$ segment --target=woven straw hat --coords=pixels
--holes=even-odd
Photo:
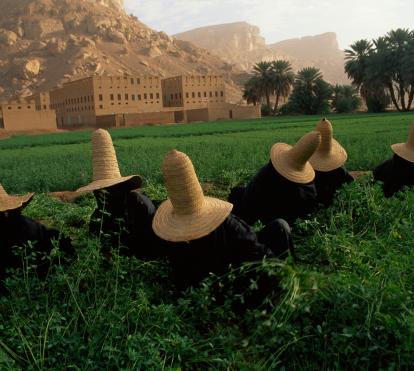
[[[79,188],[76,192],[88,192],[106,188],[131,180],[134,184],[134,188],[139,188],[141,184],[141,179],[138,175],[134,175],[125,177],[121,176],[116,155],[111,136],[110,136],[109,132],[103,129],[99,129],[92,133],[92,154],[93,176],[93,181],[86,186]]]
[[[283,143],[277,143],[272,146],[270,155],[271,161],[275,169],[284,177],[293,182],[303,184],[313,181],[315,177],[315,172],[308,160],[316,150],[320,143],[320,132],[313,131],[305,135],[293,146]]]
[[[218,199],[204,196],[203,191],[197,177],[192,163],[187,155],[179,151],[173,150],[166,155],[162,165],[162,169],[169,199],[162,203],[158,209],[154,217],[152,226],[155,233],[162,239],[173,242],[182,242],[191,241],[206,236],[216,229],[229,215],[233,207],[232,204]]]
[[[31,200],[34,194],[33,193],[29,193],[25,195],[19,196],[14,196],[8,195],[6,191],[4,189],[0,183],[0,212],[4,212],[11,211],[17,209],[22,208],[28,205],[28,204]]]
[[[407,142],[405,143],[400,143],[391,145],[391,147],[394,153],[395,153],[404,159],[410,162],[414,163],[414,124],[412,124]]]
[[[321,136],[321,142],[317,150],[309,160],[309,161],[315,170],[323,172],[327,172],[339,168],[346,162],[347,158],[347,153],[343,147],[333,138],[333,131],[332,124],[325,118],[317,123],[316,130],[320,132]]]

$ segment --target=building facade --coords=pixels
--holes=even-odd
[[[12,132],[27,132],[48,131],[52,131],[56,130],[56,116],[54,111],[48,108],[40,110],[36,110],[36,104],[35,100],[29,99],[24,99],[22,100],[5,102],[0,104],[0,129]]]
[[[206,107],[208,104],[217,103],[226,103],[225,85],[225,81],[222,76],[210,75],[204,75],[196,76],[192,76],[178,76],[167,78],[162,80],[162,85],[164,108],[173,107],[180,107],[184,109],[193,109]]]
[[[96,127],[99,116],[104,116],[124,114],[132,114],[154,112],[161,112],[163,107],[162,103],[161,82],[159,77],[145,76],[92,76],[82,79],[68,82],[57,88],[50,91],[50,103],[52,109],[56,110],[57,122],[58,127],[68,129],[80,127]]]

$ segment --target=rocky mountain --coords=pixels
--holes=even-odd
[[[307,66],[314,66],[320,68],[324,75],[325,79],[333,83],[349,83],[344,71],[344,52],[339,47],[335,33],[326,33],[319,35],[287,40],[273,44],[267,45],[258,28],[245,22],[233,23],[199,28],[175,35],[178,39],[191,42],[200,47],[204,48],[221,57],[228,62],[245,71],[250,71],[253,64],[263,60],[286,59],[291,62],[295,71]]]
[[[38,91],[47,90],[69,79],[92,74],[148,74],[166,76],[177,74],[220,74],[226,77],[229,98],[234,101],[240,100],[240,88],[236,83],[240,71],[209,52],[186,41],[175,39],[162,32],[156,32],[125,12],[123,6],[123,0],[0,0],[0,100],[18,96],[26,96]]]

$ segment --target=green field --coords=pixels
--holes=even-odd
[[[259,120],[239,122],[221,122],[162,127],[149,127],[111,130],[123,174],[139,173],[150,184],[162,184],[160,165],[163,157],[171,148],[177,148],[190,156],[202,181],[227,185],[235,181],[244,180],[268,160],[270,146],[277,141],[292,143],[316,125],[317,117],[298,117],[288,118],[282,117]],[[17,137],[7,140],[0,141],[0,180],[8,190],[15,192],[34,191],[40,192],[51,191],[74,190],[91,179],[91,162],[90,131],[29,137]],[[391,155],[389,144],[406,140],[410,123],[414,121],[414,114],[361,115],[332,116],[336,136],[348,151],[349,159],[347,166],[350,170],[363,170],[370,169]]]
[[[146,263],[116,255],[112,263],[104,262],[99,253],[99,241],[87,237],[87,223],[94,206],[93,196],[86,195],[73,204],[67,204],[39,194],[25,211],[27,215],[62,229],[72,237],[80,257],[70,266],[55,265],[45,281],[38,281],[29,265],[7,282],[11,295],[0,297],[0,369],[62,369],[81,370],[116,369],[325,370],[347,369],[358,370],[410,370],[414,362],[414,190],[407,191],[385,200],[379,186],[365,178],[341,189],[331,209],[317,211],[310,220],[299,222],[294,226],[294,237],[299,263],[270,261],[249,265],[225,278],[210,277],[199,287],[178,298],[174,294],[167,265],[162,262]],[[165,199],[160,167],[163,156],[173,147],[185,152],[193,159],[198,174],[208,193],[225,198],[232,186],[244,182],[268,160],[270,146],[277,141],[292,143],[314,127],[319,117],[281,117],[243,122],[224,122],[111,130],[123,175],[138,173],[144,178],[143,192],[156,199]],[[69,133],[28,137],[22,136],[0,141],[0,180],[9,192],[73,190],[89,182],[91,175],[90,132]],[[331,115],[335,136],[348,150],[348,170],[369,170],[392,155],[389,144],[405,141],[414,113],[371,115]],[[242,277],[250,270],[275,276],[275,290],[261,306],[241,313],[239,303],[255,292],[257,282],[251,281],[243,295],[233,295],[231,289],[234,277]]]

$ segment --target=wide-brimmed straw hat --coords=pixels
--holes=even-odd
[[[34,194],[33,193],[29,193],[25,195],[8,195],[6,191],[4,189],[0,183],[0,212],[5,212],[15,210],[21,208],[23,208],[28,205],[28,204],[31,200]]]
[[[179,151],[173,150],[166,155],[162,165],[162,169],[169,198],[160,205],[154,217],[152,226],[155,233],[162,239],[173,242],[181,242],[190,241],[201,238],[209,234],[222,224],[232,211],[233,204],[214,198],[204,196],[203,191],[197,177],[192,163],[187,155]]]
[[[123,177],[121,176],[116,155],[111,136],[110,136],[109,132],[103,129],[98,129],[92,133],[92,154],[93,176],[93,181],[89,184],[78,189],[77,192],[88,192],[106,188],[125,182],[129,181],[133,182],[132,188],[139,188],[142,182],[140,177],[138,175],[134,175]]]
[[[408,139],[406,143],[400,143],[391,145],[391,147],[394,153],[395,153],[399,156],[408,161],[414,163],[414,122],[411,127]]]
[[[271,161],[275,169],[284,177],[293,182],[303,184],[313,181],[315,177],[315,172],[308,160],[316,150],[320,143],[320,132],[313,131],[305,135],[292,147],[291,145],[284,143],[277,143],[272,146],[270,155]]]
[[[343,147],[333,138],[333,130],[331,122],[324,118],[317,123],[316,130],[320,132],[321,136],[321,143],[316,151],[309,160],[309,161],[315,170],[323,172],[327,172],[338,168],[344,165],[347,159],[347,153]]]

